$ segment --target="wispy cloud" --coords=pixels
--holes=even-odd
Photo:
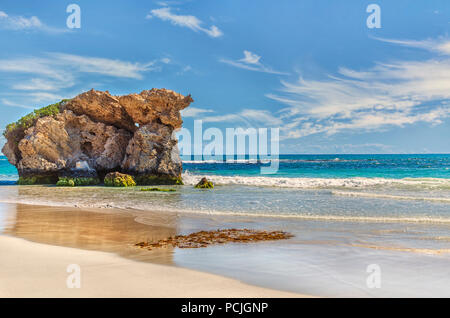
[[[241,111],[236,113],[222,114],[216,115],[214,114],[203,116],[206,113],[211,113],[214,111],[208,110],[204,110],[198,111],[198,109],[195,109],[196,116],[189,116],[192,117],[196,117],[206,123],[221,123],[226,122],[239,123],[243,123],[247,126],[270,127],[278,126],[282,125],[282,120],[279,118],[271,114],[269,111],[261,109],[244,109]],[[187,117],[184,112],[182,116]]]
[[[52,90],[72,86],[76,75],[82,73],[94,73],[107,76],[122,78],[142,79],[145,72],[159,70],[157,63],[166,63],[159,61],[151,61],[147,63],[136,63],[114,59],[94,57],[90,57],[61,53],[49,53],[44,57],[28,57],[12,59],[6,59],[0,60],[0,72],[18,74],[22,73],[27,74],[33,74],[41,77],[32,79],[27,82],[14,83],[12,87],[16,89],[27,90],[43,89],[44,90]]]
[[[450,58],[440,55],[434,59],[422,61],[395,61],[387,63],[378,63],[373,67],[366,70],[354,70],[341,67],[337,73],[321,80],[310,80],[300,77],[294,82],[282,81],[281,93],[266,95],[270,98],[287,106],[281,110],[281,117],[289,121],[281,128],[285,130],[285,138],[297,138],[318,133],[335,134],[344,130],[357,130],[361,131],[376,130],[394,126],[401,127],[420,122],[426,122],[432,124],[441,124],[443,119],[450,116]],[[444,52],[449,42],[438,42],[428,41],[424,42],[412,41],[402,41],[398,43],[392,39],[391,43],[421,48],[425,47],[434,52]]]
[[[27,109],[34,109],[34,107],[30,106],[23,105],[19,103],[15,103],[7,99],[4,99],[4,98],[0,100],[1,104],[5,106],[11,107],[15,107]]]
[[[225,59],[223,58],[218,61],[228,64],[238,68],[254,71],[282,75],[288,75],[288,73],[277,71],[268,66],[265,65],[260,62],[261,56],[258,55],[247,50],[243,50],[244,57],[240,59],[236,60]]]
[[[48,26],[41,21],[38,17],[34,16],[29,17],[29,18],[18,15],[10,15],[3,11],[0,11],[0,29],[3,29],[19,31],[41,31],[49,33],[62,33],[70,31],[66,29],[55,28]]]
[[[388,43],[410,47],[423,49],[440,53],[446,55],[450,55],[450,40],[442,39],[429,39],[417,41],[418,40],[408,40],[390,39],[375,37],[373,37],[374,39]]]
[[[49,91],[53,91],[58,90],[64,88],[70,87],[74,84],[72,80],[60,81],[53,81],[40,78],[33,78],[27,81],[21,81],[12,85],[13,90],[33,91],[38,90]]]
[[[95,57],[82,56],[62,53],[48,53],[40,57],[28,57],[9,59],[0,59],[0,74],[7,74],[8,80],[2,80],[2,85],[11,87],[9,91],[2,93],[3,96],[8,95],[9,104],[3,102],[4,105],[14,107],[20,107],[22,102],[27,103],[34,104],[42,102],[51,102],[69,96],[77,92],[76,87],[90,85],[92,85],[81,80],[86,74],[95,74],[101,76],[102,79],[108,77],[141,80],[146,72],[155,71],[159,71],[163,66],[171,61],[163,58],[145,63],[130,62],[121,60]],[[5,78],[5,76],[0,75],[0,78]],[[17,98],[21,103],[16,103]],[[70,88],[70,92],[66,90]]]
[[[181,111],[182,116],[185,117],[197,117],[203,114],[213,112],[213,110],[209,109],[203,109],[194,107],[190,107]]]
[[[177,26],[184,27],[188,28],[196,32],[202,32],[206,34],[211,37],[215,38],[219,37],[223,35],[223,33],[217,26],[213,25],[208,28],[203,27],[203,22],[196,17],[191,15],[178,15],[172,12],[172,9],[169,7],[161,7],[163,8],[153,9],[146,17],[148,20],[154,17],[158,18],[164,21],[168,21]]]
[[[95,73],[115,77],[141,79],[143,78],[142,73],[149,71],[156,70],[155,61],[153,61],[146,63],[135,63],[124,61],[105,58],[94,57],[90,57],[61,53],[50,53],[51,57],[54,58],[54,64],[59,64],[65,66],[71,66],[81,72],[86,73]],[[167,59],[161,62],[167,64]]]

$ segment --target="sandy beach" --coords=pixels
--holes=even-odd
[[[303,295],[252,286],[233,279],[169,265],[150,263],[143,252],[129,247],[131,243],[140,236],[152,233],[156,236],[163,236],[173,232],[168,225],[153,227],[135,222],[131,216],[89,212],[74,208],[49,207],[26,205],[17,205],[14,209],[14,224],[6,231],[7,235],[0,235],[0,297],[305,297]],[[67,280],[74,272],[66,272],[72,263],[80,269],[80,288],[68,288]],[[156,262],[170,264],[169,250],[159,256],[152,253]],[[127,250],[136,252],[123,257],[119,255]],[[55,212],[59,213],[59,218],[55,217]],[[80,246],[86,249],[67,246]],[[98,235],[95,240],[92,235]]]

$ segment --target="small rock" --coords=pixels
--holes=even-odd
[[[214,184],[206,178],[205,177],[201,179],[197,185],[195,185],[195,188],[208,189],[212,189],[214,188]]]

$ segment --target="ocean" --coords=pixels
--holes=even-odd
[[[386,155],[337,155],[280,155],[278,173],[271,175],[260,175],[261,163],[248,160],[238,160],[233,163],[187,160],[183,164],[185,186],[179,186],[176,192],[165,193],[143,192],[136,188],[121,189],[100,187],[58,188],[51,186],[17,186],[13,184],[18,177],[16,169],[0,156],[0,202],[87,207],[132,209],[137,215],[136,220],[145,224],[146,211],[172,212],[191,217],[191,221],[179,224],[180,233],[208,228],[215,229],[228,226],[284,230],[294,233],[295,238],[286,242],[264,243],[251,248],[224,246],[206,248],[201,251],[181,250],[174,252],[175,263],[181,266],[208,271],[237,278],[247,282],[269,287],[324,296],[450,296],[450,154]],[[381,289],[366,287],[367,266],[371,264],[379,264],[385,278]],[[213,190],[199,190],[192,187],[204,176],[213,181],[216,186]],[[2,227],[0,215],[0,232]]]

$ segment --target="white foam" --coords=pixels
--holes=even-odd
[[[412,186],[417,187],[440,188],[450,188],[450,179],[428,178],[424,178],[416,179],[412,178],[398,179],[376,178],[355,177],[353,178],[299,178],[277,177],[243,176],[198,175],[189,173],[187,170],[182,176],[185,184],[190,185],[195,185],[203,176],[218,185],[239,185],[254,186],[277,187],[291,188],[310,189],[335,188],[345,187],[346,188],[361,188],[378,186],[383,185]]]

